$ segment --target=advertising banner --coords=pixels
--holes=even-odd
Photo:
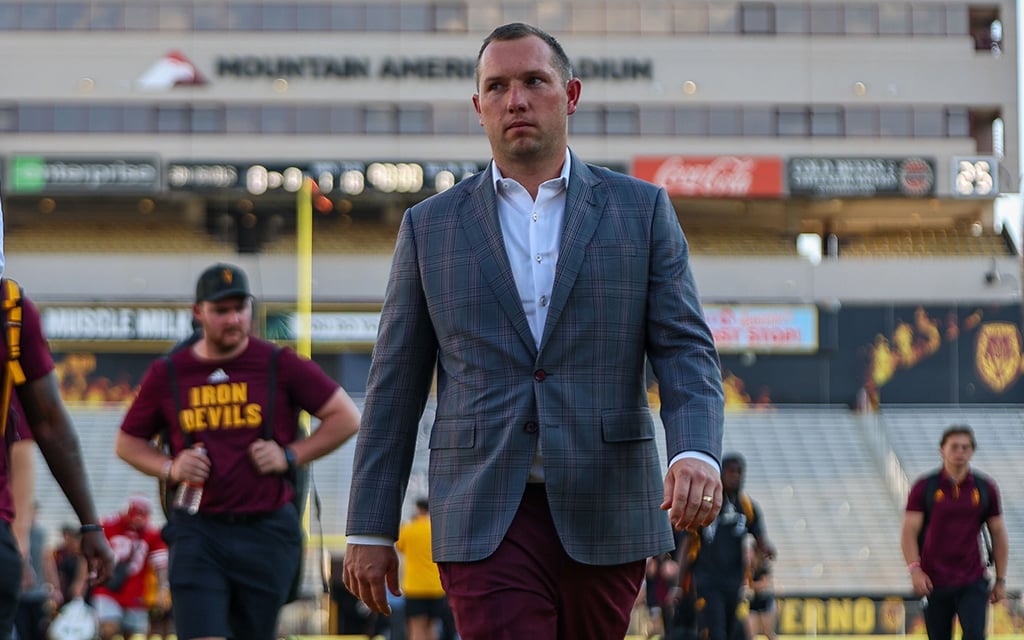
[[[812,353],[818,349],[818,323],[817,308],[812,305],[725,305],[709,304],[704,306],[705,315],[720,353],[738,353],[750,351],[756,353],[792,353],[797,352]]]
[[[13,156],[8,163],[9,174],[5,187],[9,194],[58,193],[150,193],[161,190],[161,174],[159,160],[153,157],[129,158],[105,158]]]
[[[873,157],[793,157],[787,161],[787,181],[789,193],[796,196],[832,197],[872,197],[877,196],[900,197],[916,197],[933,195],[935,191],[935,161],[929,158],[915,157],[893,158]]]
[[[783,174],[781,158],[775,157],[724,156],[708,157],[668,156],[646,157],[638,157],[633,160],[632,174],[636,177],[664,187],[670,196],[677,197],[711,198],[718,197],[757,197],[776,198],[783,194]]]

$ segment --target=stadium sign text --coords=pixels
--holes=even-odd
[[[132,341],[144,340],[177,341],[192,333],[192,312],[190,308],[96,307],[53,307],[42,307],[40,312],[44,332],[50,340]]]
[[[476,61],[472,58],[423,56],[419,57],[385,57],[377,61],[365,57],[308,55],[283,56],[241,55],[216,57],[214,64],[215,74],[220,77],[249,79],[256,78],[302,78],[319,80],[346,79],[369,79],[470,80],[474,78]],[[649,59],[621,58],[596,58],[584,57],[573,61],[575,73],[580,79],[597,79],[614,81],[653,80],[653,61]]]
[[[14,156],[9,163],[10,180],[7,185],[11,193],[68,192],[156,192],[161,186],[161,174],[159,162],[156,158],[95,158],[24,156]]]

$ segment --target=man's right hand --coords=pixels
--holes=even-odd
[[[911,571],[911,576],[914,593],[918,596],[926,596],[931,593],[933,586],[930,577],[920,568],[918,567]]]
[[[115,563],[114,555],[102,530],[82,533],[81,544],[82,553],[88,562],[90,584],[103,584],[111,577]]]
[[[391,615],[391,609],[388,603],[385,587],[395,596],[401,596],[398,579],[398,554],[392,545],[347,544],[343,573],[343,581],[347,589],[373,611],[387,615]]]

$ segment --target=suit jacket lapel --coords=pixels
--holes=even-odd
[[[521,302],[505,248],[498,218],[492,171],[490,167],[480,175],[480,180],[460,207],[459,218],[471,248],[477,258],[484,279],[488,282],[513,325],[532,353],[536,353],[536,346]]]
[[[553,289],[540,347],[543,350],[564,308],[576,279],[585,254],[585,250],[596,230],[603,214],[607,199],[607,194],[600,181],[573,152],[567,193],[565,214]]]

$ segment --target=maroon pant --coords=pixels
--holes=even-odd
[[[441,579],[455,617],[457,630],[462,640],[622,640],[627,631],[631,612],[644,576],[645,560],[619,565],[601,566],[582,564],[570,558],[562,547],[552,520],[543,486],[530,484],[507,533],[495,553],[480,562],[439,562]]]

